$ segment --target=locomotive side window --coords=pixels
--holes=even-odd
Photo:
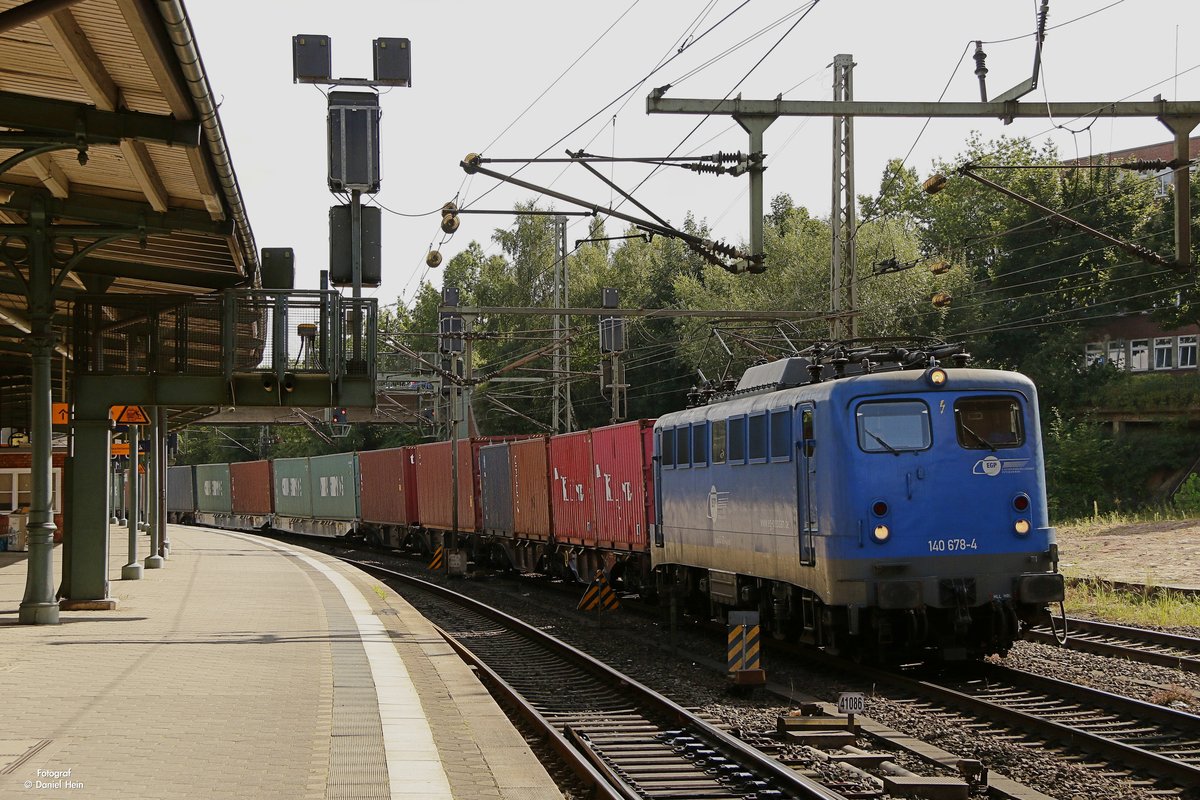
[[[726,457],[726,420],[714,420],[711,424],[711,463],[715,465],[725,463]]]
[[[741,416],[728,419],[728,459],[730,463],[741,464],[746,463],[746,444],[747,432],[746,417]]]
[[[676,465],[679,467],[689,467],[691,462],[690,445],[691,441],[690,436],[689,426],[684,425],[677,429],[676,446]]]
[[[931,441],[929,409],[922,401],[883,401],[863,403],[857,408],[856,421],[859,445],[866,452],[885,452],[898,455],[902,451],[924,450],[930,447]]]
[[[768,449],[767,430],[767,418],[766,411],[749,416],[748,437],[748,450],[749,458],[752,463],[766,461]]]
[[[1025,441],[1020,403],[1013,397],[975,397],[959,399],[954,405],[957,441],[964,449],[989,450],[1020,447]]]
[[[661,463],[663,467],[673,467],[675,463],[675,430],[667,428],[661,431],[660,449]]]
[[[693,424],[692,429],[692,463],[697,466],[703,466],[708,463],[707,454],[707,422],[703,422]]]
[[[773,461],[786,461],[790,460],[792,445],[791,409],[778,410],[771,413],[770,428],[770,456]]]

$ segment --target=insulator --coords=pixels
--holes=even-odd
[[[425,261],[429,268],[438,268],[442,263],[443,258],[439,251],[435,250],[431,250],[427,255]]]
[[[440,229],[445,233],[452,234],[458,230],[460,223],[458,216],[451,214],[445,214],[442,218]]]
[[[688,164],[684,166],[690,170],[698,173],[715,174],[723,174],[727,171],[724,166],[705,164]]]
[[[448,202],[443,205],[442,209],[443,214],[458,214],[458,208],[454,202]]]
[[[711,159],[716,163],[734,163],[738,161],[742,158],[742,154],[739,152],[732,152],[718,151]]]
[[[942,260],[943,261],[938,261],[930,265],[929,269],[932,274],[937,275],[943,274],[951,270],[952,266],[949,262]]]
[[[931,195],[935,194],[943,189],[947,183],[947,177],[941,174],[934,174],[923,183],[923,189],[926,193]]]
[[[476,153],[469,153],[464,159],[461,165],[467,174],[474,174],[477,172],[481,156]]]
[[[936,292],[931,298],[932,305],[936,308],[941,308],[949,306],[951,304],[952,298],[951,294],[947,292]]]

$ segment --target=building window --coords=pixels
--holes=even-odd
[[[0,469],[0,513],[28,512],[32,501],[32,478],[30,469]],[[59,500],[61,484],[61,468],[53,468],[51,487],[51,505],[54,514],[62,513]]]
[[[1149,367],[1149,341],[1145,339],[1132,340],[1130,344],[1130,369],[1135,372],[1146,371]]]
[[[1126,367],[1125,344],[1123,340],[1117,340],[1108,342],[1108,363],[1123,371]]]
[[[1085,350],[1085,366],[1091,366],[1095,364],[1102,364],[1104,361],[1104,346],[1103,342],[1093,342],[1087,344]]]
[[[1154,370],[1168,370],[1174,368],[1174,341],[1172,337],[1154,338]]]
[[[1178,364],[1179,368],[1196,368],[1197,364],[1197,335],[1178,336]]]

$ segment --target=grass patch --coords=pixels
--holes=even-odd
[[[1200,524],[1200,519],[1194,511],[1182,510],[1169,506],[1144,509],[1134,512],[1114,511],[1063,521],[1056,526],[1059,531],[1082,535],[1093,535],[1124,526],[1149,523],[1194,521]]]
[[[1147,592],[1137,592],[1113,587],[1110,583],[1097,579],[1069,580],[1065,605],[1068,615],[1089,616],[1124,624],[1146,627],[1185,627],[1200,628],[1200,598],[1157,587],[1147,587]]]

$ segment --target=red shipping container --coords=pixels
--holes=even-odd
[[[417,494],[417,511],[420,522],[424,527],[449,530],[453,528],[452,485],[452,464],[450,442],[446,441],[415,446]],[[482,529],[481,489],[478,467],[478,450],[488,444],[511,440],[517,437],[483,437],[458,441],[459,464],[458,484],[458,529],[464,531],[477,531]]]
[[[551,492],[555,537],[557,541],[581,544],[596,544],[596,530],[592,445],[591,430],[552,436],[550,450]]]
[[[418,519],[415,454],[413,446],[370,451],[359,451],[360,489],[360,512],[363,522],[403,525],[417,525]]]
[[[519,538],[549,540],[553,533],[551,512],[549,458],[549,436],[538,436],[511,442],[509,448],[512,486],[514,535]]]
[[[646,549],[648,525],[648,477],[651,463],[646,456],[646,443],[651,441],[653,420],[639,420],[592,430],[592,450],[594,465],[594,492],[597,526],[595,538],[600,547],[640,550]]]
[[[253,461],[230,464],[231,506],[233,514],[260,515],[268,515],[273,513],[273,479],[271,462],[267,460]]]

